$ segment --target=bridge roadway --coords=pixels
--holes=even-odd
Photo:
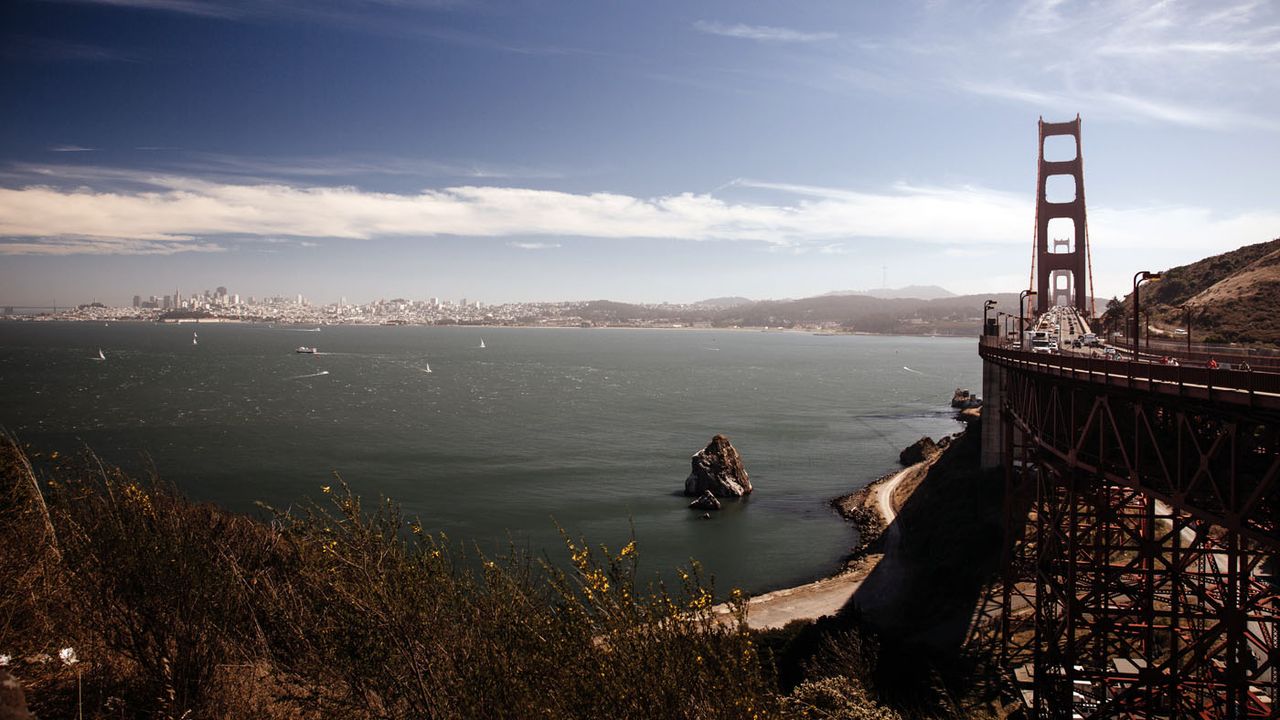
[[[1171,355],[1150,355],[1140,352],[1135,360],[1131,349],[1110,345],[1099,339],[1090,345],[1088,339],[1094,337],[1086,320],[1072,308],[1056,307],[1049,310],[1029,326],[1025,338],[989,336],[981,337],[980,357],[1006,367],[1083,382],[1104,384],[1113,387],[1182,398],[1205,400],[1253,409],[1280,409],[1280,358],[1242,356],[1237,349],[1225,348],[1217,354],[1201,351],[1181,362]],[[1216,368],[1207,367],[1202,358],[1221,358]],[[1161,362],[1166,357],[1172,362]]]

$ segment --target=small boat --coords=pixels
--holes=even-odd
[[[296,353],[305,354],[315,354],[318,352],[316,347],[301,346],[296,349]]]
[[[194,345],[198,345],[198,334],[193,332],[192,344]]]
[[[431,373],[433,372],[429,364],[430,363],[426,363],[423,372],[427,373]]]
[[[484,342],[482,338],[480,341],[479,348],[482,349],[486,347]]]
[[[105,355],[100,347],[98,354],[98,357],[95,359],[102,360],[106,360]]]

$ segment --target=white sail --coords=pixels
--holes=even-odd
[[[100,347],[98,355],[98,359],[103,360],[105,360],[105,355],[102,350]]]
[[[484,348],[486,347],[484,342],[482,338],[480,341],[479,348],[483,349]]]

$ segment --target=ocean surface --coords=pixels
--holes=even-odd
[[[238,511],[257,512],[256,500],[281,508],[316,498],[337,472],[363,497],[390,496],[430,528],[494,554],[514,543],[558,560],[564,556],[558,528],[616,548],[636,536],[643,570],[665,576],[693,557],[716,579],[717,594],[735,586],[755,593],[811,580],[835,570],[857,536],[827,505],[827,500],[863,486],[896,467],[898,451],[924,434],[935,438],[961,430],[947,404],[955,387],[979,388],[980,367],[973,339],[843,336],[759,331],[328,326],[317,332],[262,324],[0,323],[0,425],[39,451],[75,452],[86,444],[111,462],[134,468],[153,467],[191,496]],[[756,492],[704,521],[680,495],[692,455],[716,433],[727,433],[743,458]],[[319,348],[316,355],[294,353],[300,344]]]

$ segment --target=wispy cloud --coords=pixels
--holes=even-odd
[[[1004,21],[970,35],[971,43],[949,72],[956,88],[976,94],[1095,117],[1226,131],[1242,129],[1280,130],[1272,99],[1280,90],[1280,7],[1273,2],[1250,0],[1226,5],[1216,0],[1189,0],[1153,3],[1137,0],[1097,3],[1080,0],[1026,0]]]
[[[974,94],[1014,101],[1034,106],[1045,112],[1056,112],[1068,117],[1079,111],[1092,116],[1100,115],[1111,118],[1125,118],[1136,121],[1157,122],[1188,127],[1222,130],[1237,128],[1252,128],[1268,130],[1280,130],[1280,120],[1201,104],[1185,104],[1143,97],[1135,94],[1105,91],[1044,92],[1016,85],[984,82],[959,82],[955,87]]]
[[[740,24],[729,24],[706,21],[697,21],[692,25],[697,31],[707,34],[733,38],[769,42],[796,43],[809,43],[836,39],[837,34],[830,32],[809,32],[781,27]]]
[[[812,46],[810,53],[797,52],[788,62],[752,71],[771,80],[782,78],[829,93],[862,92],[935,98],[940,93],[958,93],[1031,106],[1042,112],[1119,122],[1168,125],[1224,132],[1243,130],[1280,131],[1280,4],[1270,0],[1244,0],[1226,4],[1218,0],[1182,0],[1151,3],[1147,0],[1023,0],[1011,3],[929,3],[916,22],[884,28],[869,40],[842,33],[843,42]],[[809,33],[786,29],[702,22],[694,25],[701,32],[760,40],[812,41],[833,38],[834,32]]]
[[[538,250],[553,249],[562,247],[560,243],[536,242],[509,242],[507,245],[514,248],[525,250]]]
[[[0,239],[0,255],[43,255],[47,256],[92,255],[169,255],[188,252],[207,253],[225,252],[227,248],[219,243],[209,242],[188,242],[176,241],[164,242],[93,237],[89,238],[23,238],[12,240]]]
[[[138,169],[129,170],[86,163],[11,163],[0,166],[0,180],[7,179],[10,185],[35,183],[61,186],[84,184],[112,189],[150,182],[152,178],[168,176],[194,177],[236,184],[277,183],[289,184],[355,182],[373,178],[392,178],[402,182],[418,178],[424,184],[442,184],[448,181],[503,181],[556,180],[566,178],[568,171],[557,168],[495,163],[457,159],[437,159],[363,154],[342,154],[311,156],[244,156],[193,151],[171,146],[140,146],[132,149],[148,154],[136,160]],[[59,145],[48,149],[57,152],[86,152],[96,149],[72,145]]]
[[[228,19],[242,17],[251,9],[253,3],[215,0],[63,0],[61,1],[82,4],[94,4],[136,9],[151,10]]]
[[[360,188],[218,183],[184,177],[151,177],[137,180],[148,187],[130,191],[102,191],[32,186],[0,190],[0,237],[13,238],[0,253],[128,253],[218,249],[237,238],[348,239],[441,236],[550,239],[509,241],[512,247],[530,250],[558,247],[557,238],[655,238],[694,241],[746,241],[826,253],[841,252],[863,242],[903,240],[943,247],[1014,246],[1028,243],[1029,212],[1024,196],[977,187],[929,187],[901,184],[878,192],[743,180],[729,186],[772,195],[772,202],[729,201],[709,194],[682,193],[653,197],[484,186],[458,186],[407,194],[372,192]],[[1160,237],[1161,247],[1203,247],[1207,237],[1227,248],[1273,236],[1280,223],[1280,211],[1260,211],[1223,217],[1194,206],[1124,210],[1091,209],[1091,230],[1113,246],[1145,247],[1152,237]]]
[[[0,55],[21,61],[54,62],[133,62],[139,59],[136,54],[102,46],[41,37],[20,37],[7,38]]]

